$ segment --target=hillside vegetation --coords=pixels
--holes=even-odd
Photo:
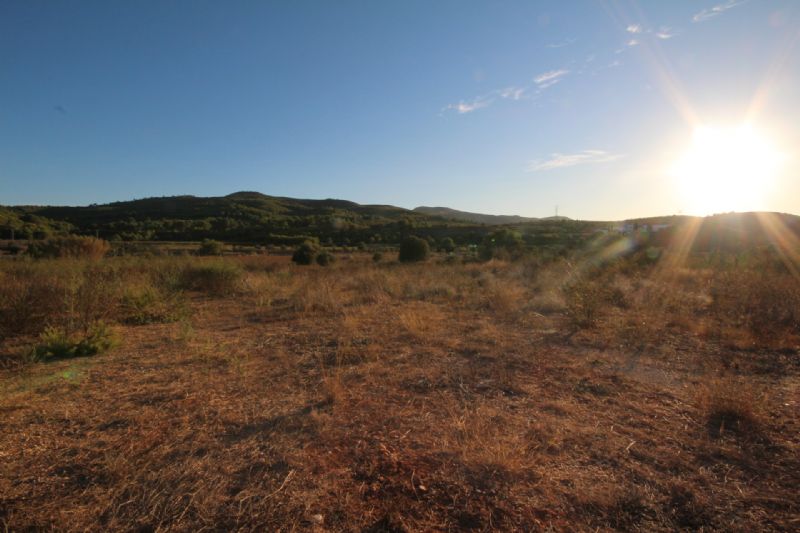
[[[0,207],[0,238],[10,238],[13,229],[16,239],[38,239],[71,233],[98,237],[111,241],[200,241],[208,239],[232,243],[296,246],[307,239],[331,246],[382,245],[396,246],[410,235],[425,238],[435,247],[449,238],[457,245],[480,245],[500,228],[505,228],[518,234],[526,246],[563,252],[585,246],[600,233],[616,234],[625,226],[627,232],[648,240],[656,237],[648,230],[653,224],[670,227],[657,238],[656,245],[661,245],[689,224],[698,235],[692,242],[693,250],[733,249],[774,242],[774,237],[764,229],[757,213],[727,214],[704,218],[677,216],[631,220],[624,223],[570,220],[563,217],[528,219],[520,217],[495,217],[440,208],[420,208],[409,210],[387,205],[363,205],[342,200],[308,200],[274,197],[254,192],[240,192],[222,197],[204,197],[185,196],[153,198],[81,207],[40,207],[32,206]],[[800,234],[800,218],[792,215],[771,214],[771,220],[793,234]]]

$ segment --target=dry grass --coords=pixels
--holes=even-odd
[[[710,435],[721,438],[727,431],[743,438],[756,438],[760,436],[765,421],[765,411],[769,405],[764,392],[756,389],[753,384],[742,379],[724,378],[716,378],[704,383],[700,389],[697,400],[699,410],[705,418]]]
[[[0,354],[7,359],[30,349],[44,325],[112,321],[122,345],[95,357],[10,366],[0,373],[0,522],[8,530],[196,531],[201,529],[263,531],[358,531],[791,530],[797,527],[800,453],[798,334],[785,302],[775,302],[775,287],[789,291],[790,280],[774,272],[774,288],[744,271],[734,273],[741,290],[721,293],[719,272],[680,266],[668,272],[619,264],[592,270],[557,261],[405,265],[374,263],[366,253],[328,268],[292,266],[287,257],[107,259],[101,262],[5,262],[0,269],[0,316],[4,318]],[[131,294],[141,294],[138,306],[156,312],[176,297],[186,308],[176,320],[131,320]],[[774,318],[767,336],[740,309],[756,309]],[[220,280],[195,269],[208,266],[223,272]]]

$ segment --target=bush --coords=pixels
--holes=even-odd
[[[104,352],[116,345],[117,341],[110,328],[102,322],[97,322],[88,331],[81,335],[77,334],[69,334],[65,328],[47,327],[40,336],[39,342],[33,349],[31,354],[32,360],[41,361],[74,357],[91,356]]]
[[[151,284],[126,287],[121,299],[122,319],[126,322],[139,325],[145,324],[174,322],[180,319],[186,312],[182,302],[176,293],[171,293]]]
[[[318,253],[318,248],[316,244],[311,241],[304,241],[295,251],[292,256],[292,260],[295,264],[302,265],[309,265],[313,263]]]
[[[721,273],[713,277],[709,291],[712,300],[709,307],[712,314],[721,324],[728,324],[746,329],[758,343],[768,345],[785,338],[787,333],[800,333],[800,286],[792,275],[768,270],[742,269]]]
[[[20,264],[8,270],[0,287],[0,337],[7,337],[40,333],[48,326],[60,326],[68,332],[81,330],[85,333],[96,322],[106,320],[114,313],[118,300],[118,274],[106,264],[100,265],[65,260],[54,262]]]
[[[201,244],[197,251],[197,255],[208,256],[217,256],[222,255],[224,248],[224,243],[216,240],[208,239],[204,239]]]
[[[54,275],[37,275],[32,272],[23,271],[3,276],[0,283],[0,339],[19,335],[34,334],[41,332],[43,327],[62,312],[63,288]]]
[[[587,328],[596,324],[602,309],[606,301],[606,294],[604,288],[597,282],[582,280],[577,281],[562,288],[565,297],[567,316],[576,327],[583,328]]]
[[[454,251],[456,247],[453,238],[447,237],[440,241],[439,247],[442,252],[450,253]]]
[[[399,252],[399,260],[402,262],[413,262],[424,261],[428,257],[430,249],[429,245],[427,241],[418,237],[413,236],[405,239],[401,244]]]
[[[383,253],[381,252],[375,252],[372,257],[372,259],[374,263],[378,263],[382,261],[383,257]]]
[[[321,266],[327,266],[335,262],[336,259],[334,255],[328,252],[323,251],[317,255],[316,260],[317,264]]]
[[[105,256],[111,249],[110,244],[105,240],[87,236],[73,236],[58,237],[32,242],[28,247],[28,254],[37,259],[48,258],[83,258],[96,260]]]
[[[200,291],[219,296],[228,295],[235,292],[239,289],[243,273],[240,266],[226,262],[221,261],[213,263],[208,263],[189,267],[184,270],[181,277],[181,288]]]
[[[750,383],[730,378],[713,379],[701,387],[697,399],[698,407],[705,418],[707,429],[712,437],[720,437],[726,432],[731,432],[744,437],[753,437],[759,434],[763,424],[763,414],[766,410],[764,396],[762,392],[758,390]]]
[[[479,252],[480,258],[487,261],[494,258],[501,259],[518,259],[522,254],[524,250],[524,243],[521,236],[516,232],[506,229],[502,229],[491,233],[485,237],[480,247]]]

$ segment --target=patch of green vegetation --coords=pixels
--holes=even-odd
[[[240,265],[234,263],[217,260],[217,261],[188,266],[183,270],[181,278],[181,285],[183,289],[195,290],[217,296],[231,295],[239,290],[244,272]]]
[[[35,361],[48,361],[52,360],[96,355],[107,351],[117,344],[118,342],[110,327],[99,321],[83,334],[71,334],[62,328],[54,327],[48,327],[40,334],[38,342],[31,351],[31,359]]]
[[[415,262],[424,261],[429,255],[430,251],[430,247],[427,241],[421,238],[415,236],[411,236],[404,240],[401,244],[398,257],[400,262]]]

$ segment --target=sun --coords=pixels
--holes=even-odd
[[[763,210],[765,197],[781,164],[783,157],[766,136],[749,124],[734,127],[701,126],[695,129],[689,146],[671,168],[671,174],[675,178],[686,203],[686,210],[693,214],[702,215],[732,211]]]

